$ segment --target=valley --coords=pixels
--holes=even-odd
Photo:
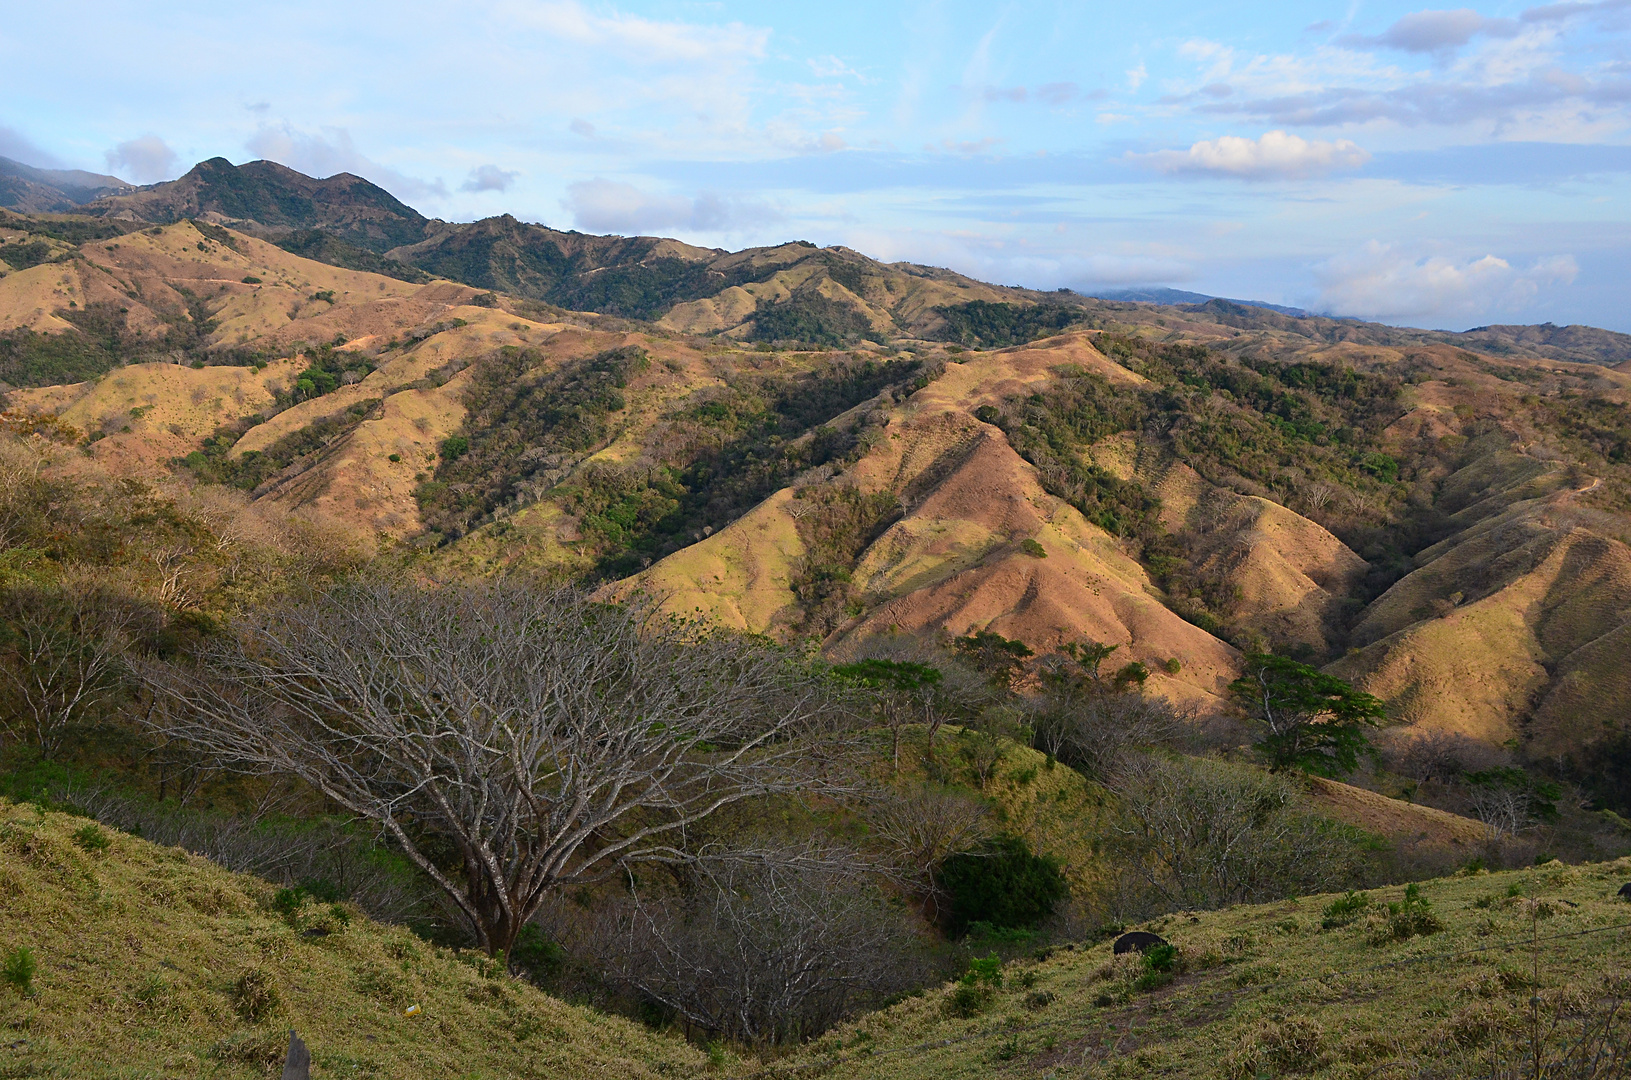
[[[994,286],[949,271],[800,242],[729,253],[656,237],[587,236],[500,217],[462,224],[429,219],[365,180],[211,159],[174,181],[129,190],[43,172],[16,175],[0,217],[0,579],[13,687],[65,654],[77,658],[7,706],[0,913],[47,926],[53,1007],[88,1010],[108,1046],[118,1008],[163,1037],[158,1057],[249,1077],[278,1057],[224,973],[248,966],[303,985],[278,1013],[377,1076],[416,1075],[410,1062],[480,1042],[491,1075],[559,1075],[578,1067],[658,1075],[1133,1075],[1145,1072],[1344,1075],[1399,1060],[1430,1076],[1435,1038],[1465,1049],[1513,1036],[1519,1004],[1494,958],[1438,965],[1417,948],[1473,950],[1535,930],[1592,933],[1623,958],[1611,897],[1631,843],[1631,335],[1554,325],[1426,332],[1219,300],[1166,305]],[[519,878],[482,879],[476,839],[444,832],[463,810],[363,808],[307,761],[267,754],[250,768],[169,716],[248,701],[286,726],[377,693],[348,690],[319,707],[230,679],[275,655],[314,665],[287,685],[319,684],[329,655],[425,666],[386,696],[415,718],[464,701],[461,725],[517,714],[577,679],[640,687],[651,724],[573,742],[547,781],[504,779],[553,807],[612,744],[692,767],[813,738],[809,759],[692,820],[660,798],[579,831],[523,915],[471,914]],[[1353,768],[1320,751],[1271,773],[1249,687],[1276,660],[1332,701],[1376,703]],[[239,816],[272,830],[347,820],[334,865],[397,866],[411,905],[365,874],[350,891],[234,840],[237,876],[117,829],[180,845]],[[776,925],[843,976],[807,997],[722,1004],[686,965]],[[702,722],[663,695],[691,685],[712,702],[759,663],[832,731],[666,735]],[[153,930],[151,986],[99,992],[79,976],[82,948],[61,927],[92,902]],[[957,860],[1014,858],[1024,881],[1059,880],[1037,916],[964,919],[942,877]],[[647,633],[674,681],[652,690],[614,656],[595,678],[543,668]],[[20,997],[0,1019],[24,1031],[17,1067],[83,1052],[40,1002]],[[1415,880],[1437,907],[1441,936],[1371,942]],[[582,866],[645,830],[684,829],[685,844],[600,878]],[[1110,960],[1107,939],[1136,925],[1171,937],[1173,969]],[[1595,971],[1573,938],[1548,956],[1547,1008]],[[535,644],[534,602],[583,620],[577,645]],[[1204,872],[1174,855],[1166,830],[1212,821]],[[1423,964],[1423,983],[1395,993],[1367,972],[1370,958]],[[1327,928],[1319,921],[1350,888],[1377,893],[1365,917]],[[1298,1004],[1305,968],[1331,1002],[1365,999],[1357,1013]],[[85,848],[65,810],[101,819],[113,846]],[[411,612],[413,596],[454,598],[440,625]],[[209,942],[177,921],[184,902],[220,932]],[[1396,1031],[1370,1010],[1385,996],[1413,1019]],[[369,1046],[327,1016],[366,1015]],[[403,806],[445,778],[398,782]],[[631,613],[641,632],[606,631],[607,611]],[[833,940],[876,941],[865,963]],[[1228,823],[1251,853],[1231,862]]]

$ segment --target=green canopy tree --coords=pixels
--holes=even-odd
[[[920,714],[929,731],[929,758],[933,759],[933,737],[941,722],[933,700],[934,691],[943,681],[942,671],[928,664],[871,658],[835,666],[832,670],[839,677],[875,693],[879,711],[891,733],[893,772],[898,775],[901,737],[905,726],[918,720]]]
[[[1267,733],[1256,745],[1274,772],[1299,770],[1329,778],[1350,774],[1357,768],[1359,755],[1371,749],[1365,729],[1377,726],[1385,714],[1382,702],[1374,696],[1355,690],[1349,683],[1286,657],[1255,652],[1247,654],[1244,674],[1230,685],[1229,691],[1244,714],[1264,725]]]

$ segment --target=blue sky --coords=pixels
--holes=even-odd
[[[36,164],[86,168],[147,182],[174,177],[204,157],[271,158],[316,175],[356,171],[431,215],[461,221],[503,212],[567,229],[669,235],[731,249],[798,238],[957,269],[997,283],[1085,290],[1161,284],[1412,325],[1459,329],[1491,322],[1582,322],[1631,332],[1631,0],[1589,0],[1432,10],[1401,3],[863,3],[850,0],[789,4],[500,0],[228,4],[11,1],[1,28],[0,154]]]

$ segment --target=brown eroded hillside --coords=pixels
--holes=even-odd
[[[150,477],[174,471],[239,488],[269,506],[339,524],[363,539],[421,547],[438,575],[537,570],[659,592],[673,608],[844,653],[870,635],[996,632],[1043,651],[1082,638],[1118,645],[1117,663],[1143,662],[1154,690],[1210,708],[1249,647],[1268,646],[1316,660],[1385,699],[1395,722],[1558,756],[1613,734],[1631,696],[1619,663],[1631,601],[1628,372],[1560,358],[1557,350],[1614,345],[1580,333],[1501,331],[1500,353],[1483,354],[1429,334],[1220,305],[1081,304],[1089,328],[990,352],[929,340],[942,333],[1030,335],[1037,298],[921,267],[883,267],[851,251],[798,244],[731,254],[676,245],[629,248],[630,265],[685,292],[690,266],[737,281],[664,306],[656,325],[573,312],[444,280],[425,284],[319,263],[218,225],[185,221],[75,243],[47,237],[53,260],[0,277],[0,335],[14,343],[10,371],[49,371],[67,348],[98,349],[91,366],[136,360],[93,379],[11,391],[10,411],[60,416],[104,467]],[[524,270],[533,226],[433,234],[450,267],[498,252]],[[741,340],[830,331],[836,318],[869,344],[844,350]],[[571,258],[617,259],[615,239],[559,235]]]

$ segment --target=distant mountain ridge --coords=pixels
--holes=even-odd
[[[1163,306],[1194,305],[1203,305],[1215,299],[1222,299],[1231,304],[1261,308],[1296,317],[1304,317],[1314,314],[1304,309],[1271,303],[1263,301],[1216,297],[1211,295],[1163,287],[1129,288],[1095,291],[1083,294],[1099,299],[1123,302],[1149,303]]]
[[[651,236],[593,235],[524,222],[508,214],[462,224],[428,218],[372,182],[346,172],[318,180],[268,160],[236,165],[213,157],[174,181],[134,188],[112,176],[36,169],[0,158],[0,203],[22,212],[74,212],[105,219],[170,224],[193,218],[246,231],[306,258],[419,283],[438,277],[559,307],[657,323],[671,331],[842,348],[866,340],[953,340],[968,345],[1005,345],[1070,325],[1126,321],[1133,304],[1148,312],[1153,306],[1239,330],[1291,335],[1321,344],[1340,342],[1391,347],[1440,343],[1508,355],[1615,366],[1631,362],[1631,335],[1583,326],[1487,326],[1461,333],[1419,330],[1316,314],[1290,306],[1157,287],[1100,291],[1095,296],[994,286],[944,269],[904,263],[884,264],[846,248],[821,248],[804,241],[732,252]],[[1034,307],[1043,314],[1020,319],[1016,312]]]
[[[134,186],[116,177],[79,170],[57,170],[37,168],[0,156],[0,206],[24,213],[62,213],[76,210],[82,205],[108,195],[119,194],[135,190]]]
[[[273,237],[293,231],[318,228],[360,248],[378,253],[423,239],[429,220],[377,185],[347,172],[318,180],[271,161],[254,161],[239,167],[220,157],[201,162],[179,179],[99,198],[82,207],[91,216],[118,217],[169,224],[188,218],[218,219],[217,223],[253,226],[245,230]]]

